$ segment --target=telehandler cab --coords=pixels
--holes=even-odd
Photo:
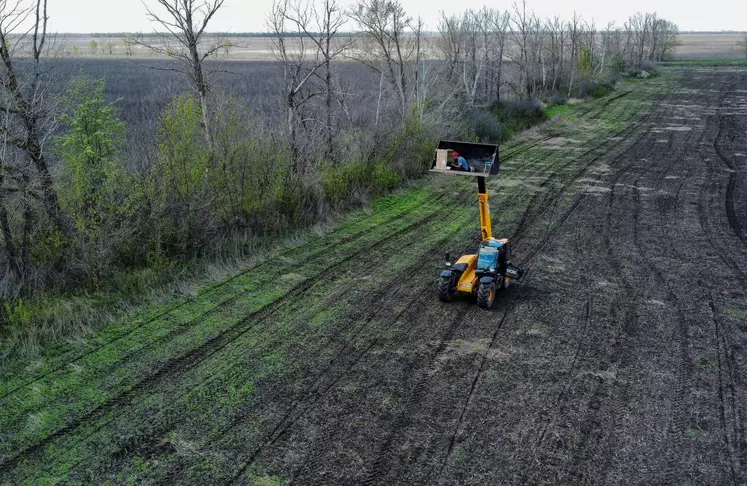
[[[441,272],[438,283],[438,298],[444,302],[451,301],[456,295],[475,296],[478,306],[488,309],[494,304],[498,290],[508,288],[511,282],[520,279],[524,271],[512,265],[509,240],[493,238],[486,178],[492,175],[497,175],[500,169],[498,158],[498,145],[493,145],[446,141],[441,141],[433,161],[432,172],[476,177],[478,184],[478,198],[481,229],[481,242],[476,254],[462,255],[453,265],[447,252],[446,257],[446,268]],[[459,170],[459,163],[453,159],[455,152],[465,159],[470,168],[469,171]]]

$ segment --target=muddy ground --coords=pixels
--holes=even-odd
[[[501,293],[493,310],[484,311],[468,300],[442,304],[435,296],[435,280],[445,252],[471,249],[479,236],[474,182],[436,175],[409,193],[392,196],[326,235],[311,240],[198,295],[126,323],[114,324],[81,342],[50,350],[37,362],[7,364],[0,375],[0,483],[267,484],[742,484],[747,483],[747,298],[747,71],[687,70],[627,86],[503,150],[503,172],[490,183],[495,233],[514,237],[514,261],[529,270],[523,282]]]

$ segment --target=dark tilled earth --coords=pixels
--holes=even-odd
[[[659,93],[651,111],[618,137],[623,138],[600,157],[603,163],[576,178],[589,186],[558,205],[567,194],[549,192],[531,201],[529,213],[542,213],[541,230],[518,239],[513,254],[531,270],[525,282],[504,294],[491,314],[466,303],[449,306],[436,302],[430,292],[406,288],[386,297],[386,303],[412,306],[399,319],[398,338],[350,366],[334,386],[316,399],[302,415],[292,417],[255,458],[273,472],[289,471],[298,483],[433,484],[743,484],[747,479],[747,382],[747,299],[747,241],[743,226],[747,226],[747,72],[686,72],[677,85]],[[393,397],[392,408],[381,407],[382,395]]]
[[[263,282],[248,293],[277,292],[261,307],[243,294],[202,294],[195,302],[222,302],[215,311],[180,306],[117,335],[116,331],[50,354],[40,370],[5,371],[0,403],[7,411],[0,424],[0,483],[375,484],[742,484],[747,483],[747,351],[747,70],[689,70],[669,73],[589,105],[580,118],[551,135],[540,136],[504,149],[504,172],[490,184],[495,233],[513,235],[515,261],[529,270],[524,280],[501,294],[493,310],[484,311],[468,300],[442,304],[435,296],[435,280],[444,250],[469,250],[479,237],[473,182],[433,176],[428,195],[365,230],[321,237],[319,252],[291,253],[239,277]],[[156,321],[175,329],[167,334],[145,329]]]

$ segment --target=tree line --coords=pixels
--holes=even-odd
[[[247,237],[278,235],[366,201],[427,170],[435,143],[442,137],[495,141],[506,137],[511,117],[542,116],[540,103],[562,103],[569,97],[582,97],[624,75],[671,56],[676,43],[677,26],[655,14],[633,14],[623,26],[599,27],[575,14],[572,19],[539,18],[522,1],[506,11],[485,8],[442,17],[437,33],[426,33],[422,19],[410,15],[400,0],[360,0],[347,11],[335,0],[276,0],[267,14],[267,37],[271,39],[277,67],[283,121],[270,128],[214,81],[219,65],[207,62],[214,53],[227,47],[227,40],[207,33],[211,21],[225,0],[158,0],[145,12],[156,28],[153,34],[128,36],[128,42],[175,60],[171,68],[184,74],[185,92],[175,97],[161,114],[151,163],[139,170],[126,169],[126,126],[119,119],[116,103],[104,100],[105,81],[77,77],[61,94],[48,88],[54,60],[61,47],[49,33],[47,0],[0,1],[0,298],[6,311],[20,297],[42,291],[96,290],[116,274],[135,268],[156,268],[241,246]],[[340,70],[341,61],[355,61],[366,67],[378,83],[378,94],[361,117],[350,112],[356,97]],[[341,30],[350,22],[357,28],[354,37]]]

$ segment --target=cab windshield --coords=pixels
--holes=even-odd
[[[477,266],[477,270],[490,271],[495,271],[497,266],[498,249],[493,247],[483,247],[479,249]]]

